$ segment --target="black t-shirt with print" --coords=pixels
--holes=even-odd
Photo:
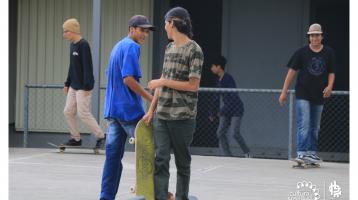
[[[287,65],[288,68],[292,68],[296,71],[299,70],[295,88],[296,92],[296,99],[302,99],[307,100],[315,104],[322,105],[324,101],[323,96],[323,92],[324,88],[328,86],[328,73],[334,73],[335,61],[335,57],[333,49],[329,47],[324,46],[321,51],[317,53],[311,50],[309,46],[304,46],[295,52],[289,61]]]
[[[92,60],[91,52],[89,44],[86,40],[82,38],[81,40],[76,43],[71,42],[70,49],[70,61],[68,75],[64,86],[71,87],[76,90],[84,90],[89,91],[93,89],[94,85],[93,65]]]

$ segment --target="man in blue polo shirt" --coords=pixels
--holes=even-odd
[[[129,21],[129,31],[128,36],[124,38],[115,45],[111,53],[108,67],[106,72],[108,80],[105,101],[104,118],[107,119],[108,125],[106,139],[106,158],[103,171],[101,192],[100,196],[100,200],[114,200],[117,192],[123,168],[121,161],[124,153],[125,142],[127,137],[133,137],[136,124],[145,114],[142,101],[142,97],[151,102],[152,98],[151,94],[147,93],[139,83],[141,76],[141,71],[139,63],[140,49],[140,45],[143,45],[148,36],[150,31],[154,31],[154,27],[149,22],[147,17],[140,15],[134,15]]]

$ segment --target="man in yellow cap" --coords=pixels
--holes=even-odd
[[[77,19],[72,18],[65,21],[63,25],[63,37],[71,42],[70,49],[70,61],[68,74],[66,82],[64,84],[64,92],[67,96],[66,103],[64,110],[64,114],[68,125],[71,136],[70,140],[63,145],[70,146],[81,146],[82,144],[76,118],[77,111],[80,118],[95,135],[97,140],[96,147],[101,147],[104,139],[104,134],[90,111],[91,99],[91,92],[94,86],[94,81],[92,60],[90,47],[88,42],[80,36],[80,25]]]
[[[298,70],[298,76],[295,87],[296,99],[296,115],[297,137],[297,156],[296,161],[302,163],[319,163],[323,161],[317,156],[318,144],[318,136],[320,125],[321,115],[323,108],[324,99],[330,97],[332,91],[335,78],[335,74],[334,69],[336,64],[335,61],[335,55],[333,49],[322,43],[323,37],[323,32],[320,24],[312,24],[309,28],[307,34],[309,38],[309,45],[303,47],[297,50],[291,58],[287,66],[289,68],[279,100],[281,106],[286,101],[288,88]]]

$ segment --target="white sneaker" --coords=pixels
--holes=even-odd
[[[296,161],[302,164],[306,162],[305,158],[304,160],[304,155],[299,155],[295,158],[295,162]]]

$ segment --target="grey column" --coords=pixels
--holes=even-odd
[[[93,0],[93,23],[92,27],[93,27],[92,39],[93,43],[92,45],[93,63],[93,71],[94,75],[95,83],[92,95],[92,111],[94,116],[99,123],[100,105],[100,71],[101,67],[100,65],[101,61],[100,59],[101,37],[101,0]]]

